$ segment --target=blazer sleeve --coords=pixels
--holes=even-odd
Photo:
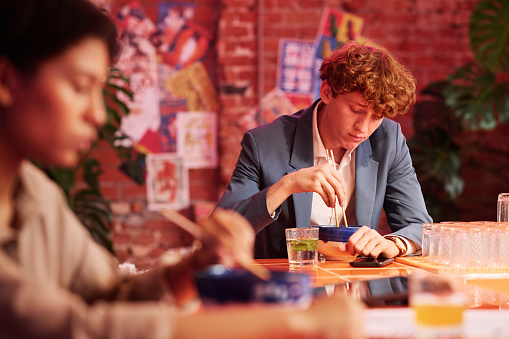
[[[411,240],[420,246],[422,241],[422,224],[432,222],[432,218],[428,213],[425,204],[420,185],[413,167],[408,147],[405,139],[398,123],[395,144],[395,155],[392,163],[389,168],[384,205],[388,223],[394,235],[402,236]]]
[[[256,141],[251,132],[246,132],[241,143],[242,148],[230,181],[223,195],[217,205],[219,207],[234,210],[246,217],[253,227],[256,233],[274,221],[267,209],[266,199],[269,186],[263,187],[259,152]],[[279,215],[279,208],[275,215]]]

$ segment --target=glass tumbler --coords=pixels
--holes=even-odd
[[[498,195],[497,208],[497,222],[509,222],[509,193],[501,193]]]
[[[317,264],[318,258],[318,247],[319,229],[315,227],[310,227],[308,228],[289,228],[285,229],[286,242],[287,246],[288,257],[290,265],[312,265]]]
[[[431,262],[438,263],[438,253],[439,245],[441,234],[442,225],[435,223],[431,225],[431,237],[430,242],[429,261]]]
[[[482,240],[480,228],[473,225],[462,224],[452,230],[450,254],[451,253],[449,265],[457,267],[480,267],[482,262],[484,262],[484,248]]]
[[[428,257],[430,253],[431,232],[432,228],[432,224],[423,224],[422,235],[422,257]]]

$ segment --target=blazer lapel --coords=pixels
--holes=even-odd
[[[290,166],[294,169],[287,172],[287,174],[302,168],[312,167],[314,165],[313,142],[312,123],[313,111],[318,102],[318,99],[313,105],[304,110],[297,123],[295,135],[292,152],[290,160]],[[294,204],[296,227],[309,227],[310,225],[312,201],[312,193],[308,192],[304,193],[292,194]]]
[[[356,152],[356,175],[355,180],[356,184],[355,189],[355,203],[356,211],[355,213],[358,225],[370,225],[376,228],[378,221],[373,225],[371,221],[376,191],[377,177],[378,163],[371,158],[372,150],[370,140],[368,139],[359,145]]]

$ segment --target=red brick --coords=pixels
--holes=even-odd
[[[415,1],[409,0],[398,0],[394,1],[394,7],[397,12],[404,11],[408,11],[414,9],[415,5]]]
[[[237,42],[233,41],[225,41],[220,44],[219,49],[221,52],[222,53],[227,53],[234,52],[237,48],[238,45]]]
[[[143,232],[145,233],[137,233],[132,235],[133,242],[134,244],[145,245],[149,245],[154,244],[155,238],[155,237],[154,233],[149,233]]]
[[[115,249],[115,256],[120,263],[122,263],[126,261],[130,256],[131,255],[128,250],[123,249],[121,250]]]
[[[148,255],[150,259],[151,258],[158,258],[162,256],[167,249],[159,248],[155,248],[151,250]]]
[[[314,9],[323,7],[322,6],[323,0],[301,0],[300,3],[301,6],[305,8]]]
[[[249,23],[256,23],[258,18],[258,17],[257,13],[253,12],[242,12],[238,13],[238,19],[240,22]]]
[[[117,166],[121,163],[120,162],[115,151],[110,147],[107,148],[103,147],[97,147],[91,152],[90,157],[95,158],[103,165]]]
[[[254,6],[254,0],[222,0],[223,5],[227,7],[247,8],[250,7]]]
[[[191,201],[192,200],[214,200],[216,196],[216,189],[215,185],[212,185],[208,186],[204,186],[192,187],[190,194]]]
[[[247,49],[253,51],[253,53],[257,50],[258,46],[258,41],[253,40],[249,40],[247,41],[239,41],[238,43],[238,47]]]
[[[100,183],[100,189],[101,193],[105,199],[112,200],[119,200],[120,198],[119,190],[117,185],[113,183],[106,184],[102,183]]]
[[[115,201],[110,203],[110,206],[113,214],[120,215],[127,215],[131,213],[131,205],[129,202],[121,201]]]
[[[238,13],[234,11],[227,10],[223,10],[222,12],[221,10],[220,19],[221,21],[232,22],[236,21],[238,16]]]
[[[131,181],[127,183],[123,184],[123,199],[129,200],[134,199],[142,198],[146,198],[146,194],[147,190],[146,185],[139,185]]]
[[[265,12],[263,16],[263,19],[265,23],[265,25],[271,26],[276,25],[281,25],[283,19],[283,15],[281,11],[274,12],[270,11],[272,12]]]
[[[253,56],[222,56],[220,61],[226,64],[235,65],[239,65],[243,66],[247,65],[251,65],[256,62],[256,58]]]
[[[132,182],[132,179],[127,176],[122,172],[121,172],[115,167],[102,166],[102,173],[99,177],[101,181],[106,182],[104,181],[119,182]]]
[[[164,219],[150,219],[152,220],[147,220],[145,226],[147,230],[167,230],[175,227],[172,223]]]
[[[239,37],[246,36],[253,33],[253,31],[252,27],[244,26],[240,26],[236,25],[226,24],[220,28],[221,34],[230,35],[235,37]]]
[[[113,233],[111,236],[113,243],[117,245],[122,244],[127,244],[131,243],[132,239],[130,234],[122,233]]]

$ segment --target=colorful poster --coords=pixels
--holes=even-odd
[[[290,101],[297,111],[308,107],[312,105],[313,101],[310,95],[303,95],[297,94],[285,93],[286,96]]]
[[[278,76],[277,77],[277,88],[286,93],[301,94],[312,94],[313,85],[313,76],[315,51],[313,41],[290,39],[280,39],[279,44]]]
[[[161,116],[161,122],[159,131],[160,139],[160,148],[163,153],[177,153],[177,124],[176,119],[178,112],[187,112],[187,101],[184,99],[167,99],[165,100],[161,100],[160,104]]]
[[[162,62],[174,69],[178,70],[190,65],[195,62],[203,60],[211,45],[212,38],[210,33],[193,22],[194,12],[194,4],[175,2],[159,2],[157,32],[153,37],[153,41],[162,57]]]
[[[188,108],[191,111],[217,111],[220,105],[218,96],[205,68],[201,62],[197,62],[181,70],[177,73],[169,77],[166,82],[165,88],[177,98],[186,99]]]
[[[183,157],[188,168],[216,168],[218,163],[217,146],[217,114],[214,112],[186,112],[177,114],[177,145],[178,153]]]
[[[130,101],[122,92],[118,93],[119,98],[128,104],[130,111],[129,115],[122,119],[120,129],[135,142],[139,142],[148,130],[157,131],[160,123],[159,96],[156,57],[155,48],[148,39],[155,29],[155,26],[145,13],[139,2],[134,1],[120,9],[114,16],[122,31],[121,39],[124,43],[117,66],[130,81],[131,89],[134,94],[134,100]],[[125,146],[131,146],[130,140],[126,139],[121,143]]]
[[[134,148],[140,153],[146,154],[153,153],[161,153],[159,138],[159,134],[155,131],[148,129],[138,142],[134,143]]]
[[[273,120],[282,115],[289,115],[295,113],[297,110],[285,93],[277,88],[274,88],[262,98],[259,106],[250,110],[239,119],[239,126],[243,133],[258,126],[272,122]]]
[[[193,3],[171,2],[160,1],[158,7],[158,12],[157,31],[149,38],[157,49],[159,66],[160,90],[166,91],[165,85],[166,79],[179,70],[192,64],[195,62],[203,60],[211,46],[212,38],[211,34],[203,28],[197,25],[193,21],[195,7]]]
[[[283,92],[276,88],[274,88],[262,98],[259,109],[259,119],[261,125],[266,124],[271,122],[278,117],[282,115],[289,115],[295,113],[296,109],[288,98]]]
[[[321,96],[319,95],[321,80],[319,76],[319,69],[324,59],[330,56],[333,51],[345,43],[352,40],[356,40],[361,34],[364,21],[361,17],[348,13],[337,10],[326,8],[323,12],[315,42],[315,59],[313,75],[313,92],[312,96],[315,100]]]
[[[153,211],[165,209],[180,209],[188,207],[190,203],[189,192],[189,185],[188,170],[183,164],[183,159],[171,154],[159,153],[161,154],[148,154],[146,158],[147,172],[147,191],[148,209]]]

